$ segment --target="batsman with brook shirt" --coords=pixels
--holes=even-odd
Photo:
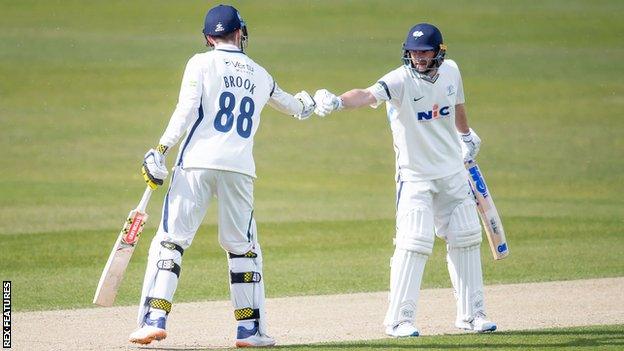
[[[312,114],[315,104],[311,96],[305,90],[293,96],[281,90],[269,73],[244,53],[247,41],[247,28],[238,11],[231,6],[219,5],[209,10],[206,16],[203,30],[207,43],[213,50],[193,56],[188,62],[182,81],[178,104],[156,149],[149,150],[145,155],[143,171],[146,182],[154,188],[162,184],[168,173],[165,163],[167,153],[185,133],[174,167],[170,185],[163,204],[162,220],[150,247],[138,315],[139,328],[129,336],[132,343],[146,344],[166,338],[166,322],[180,275],[183,253],[189,248],[213,197],[218,199],[218,234],[221,247],[225,250],[229,266],[231,299],[238,324],[235,344],[239,347],[270,346],[276,343],[267,333],[262,256],[253,211],[253,183],[256,176],[253,155],[253,139],[260,122],[260,114],[265,104],[298,119],[305,119]]]

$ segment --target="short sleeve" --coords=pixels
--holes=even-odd
[[[272,83],[271,84],[271,88],[270,92],[269,97],[272,97],[275,91],[277,85],[274,79],[269,75],[268,74],[269,79]]]
[[[399,102],[403,94],[403,77],[402,70],[399,68],[388,73],[382,77],[374,84],[367,89],[376,99],[376,103],[370,106],[374,108],[378,107],[382,102],[391,101]]]
[[[448,59],[444,61],[444,62],[441,68],[445,70],[445,74],[451,75],[451,79],[454,83],[455,87],[454,91],[455,93],[455,104],[464,104],[465,101],[463,85],[461,74],[459,68],[457,64],[454,60]]]

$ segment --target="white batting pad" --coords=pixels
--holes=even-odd
[[[468,247],[480,244],[482,240],[481,227],[478,216],[475,203],[473,199],[466,199],[461,203],[452,211],[448,226],[447,241],[450,246],[455,248]]]
[[[402,249],[417,252],[426,255],[431,254],[434,242],[433,221],[433,215],[430,209],[426,207],[416,207],[403,215],[399,215],[397,222],[397,230],[395,242],[396,247]]]
[[[405,250],[397,247],[392,258],[391,265],[391,274],[389,300],[389,305],[384,322],[385,327],[393,327],[404,321],[414,323],[416,315],[420,288],[424,269],[428,256],[412,251]]]
[[[160,244],[163,239],[162,235],[157,235],[153,238],[148,255],[147,265],[137,317],[137,325],[142,326],[144,317],[150,308],[145,305],[146,297],[151,297],[162,298],[172,303],[173,298],[178,282],[178,277],[172,272],[158,269],[158,262],[161,260],[172,260],[181,267],[182,255],[176,250],[167,249]]]
[[[254,272],[260,275],[260,282],[238,283],[234,283],[230,282],[230,287],[231,299],[234,309],[250,308],[259,310],[260,317],[258,320],[260,334],[267,335],[267,329],[265,303],[264,281],[262,259],[262,251],[256,242],[253,252],[257,254],[257,257],[253,258],[244,257],[228,258],[229,267],[230,273],[235,273]]]
[[[152,297],[162,298],[168,301],[172,302],[173,298],[178,282],[178,276],[170,271],[159,269],[156,275],[156,277],[152,291],[149,296]],[[181,266],[182,256],[179,251],[165,248],[161,246],[157,263],[162,260],[171,260]]]
[[[456,248],[448,247],[447,260],[447,264],[457,303],[457,322],[471,322],[477,313],[481,313],[485,316],[485,311],[483,289],[483,283],[480,252],[480,244],[465,248]]]

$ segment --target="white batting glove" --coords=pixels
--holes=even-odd
[[[332,112],[343,108],[343,103],[341,98],[337,96],[325,89],[321,89],[316,91],[314,99],[317,103],[316,107],[314,111],[318,116],[322,117],[326,116]]]
[[[299,114],[295,114],[294,117],[300,120],[306,119],[312,115],[316,106],[316,102],[309,93],[305,91],[300,91],[302,92],[297,93],[294,97],[302,103],[302,110]]]
[[[168,175],[168,171],[165,164],[165,154],[154,149],[150,149],[145,155],[142,167],[142,174],[146,183],[153,189],[156,189],[158,186],[163,184],[164,180]]]
[[[481,140],[474,130],[470,129],[469,128],[469,132],[464,134],[459,132],[462,142],[462,151],[464,162],[467,162],[475,159],[478,153],[480,148]]]

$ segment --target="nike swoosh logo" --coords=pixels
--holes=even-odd
[[[415,102],[420,100],[425,97],[423,96],[417,99],[417,98],[412,99],[415,101]]]

